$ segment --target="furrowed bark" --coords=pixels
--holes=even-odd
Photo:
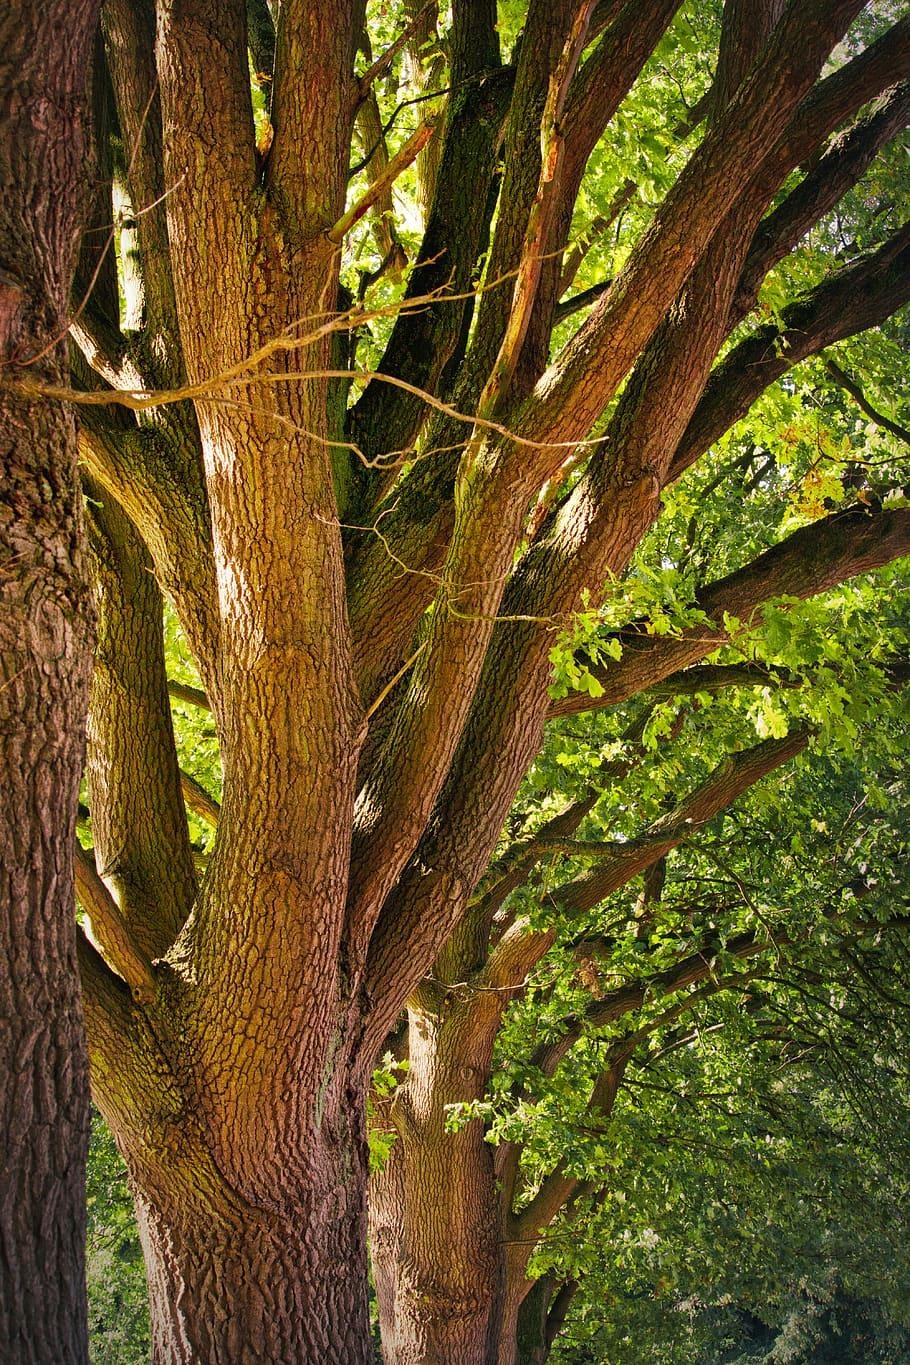
[[[574,17],[575,6],[567,0],[556,4],[530,3],[523,31],[503,147],[504,172],[499,197],[500,206],[486,273],[488,280],[504,282],[483,295],[479,302],[476,335],[458,384],[456,402],[467,406],[476,401],[491,370],[504,335],[511,310],[515,281],[513,274],[519,264],[538,185],[542,165],[541,124],[550,81],[555,72]],[[445,444],[448,428],[437,422],[440,443]],[[539,245],[536,254],[541,255],[546,247]],[[437,444],[435,431],[430,444]]]
[[[559,850],[595,863],[592,879],[622,858],[627,875],[692,828],[662,825],[640,844],[596,848],[575,836],[591,802],[579,801],[482,882],[508,806],[544,734],[553,628],[625,564],[658,510],[658,492],[725,333],[751,233],[801,146],[814,155],[830,128],[815,111],[817,71],[856,0],[790,5],[775,35],[749,28],[738,0],[728,6],[711,128],[609,305],[615,336],[588,328],[598,421],[616,383],[627,383],[609,438],[591,460],[592,506],[571,497],[530,536],[528,518],[541,485],[567,454],[494,435],[482,421],[437,420],[425,395],[373,380],[351,413],[349,430],[368,457],[405,450],[414,467],[359,473],[342,441],[354,343],[344,332],[294,346],[314,320],[344,322],[367,201],[345,203],[352,124],[365,93],[353,60],[365,19],[362,0],[287,0],[277,27],[271,149],[252,146],[248,22],[250,0],[160,0],[155,80],[144,0],[133,48],[114,84],[121,109],[160,115],[162,152],[138,129],[142,174],[159,179],[164,209],[178,358],[195,400],[180,410],[166,392],[133,403],[127,422],[86,420],[90,467],[137,527],[190,638],[223,753],[223,807],[166,761],[138,797],[102,773],[101,839],[131,934],[119,937],[110,897],[95,908],[114,930],[107,956],[135,991],[148,964],[154,990],[136,997],[80,938],[98,1100],[122,1144],[138,1197],[152,1285],[156,1361],[214,1365],[235,1360],[365,1365],[369,1356],[363,1239],[365,1084],[379,1044],[407,1000],[412,1068],[398,1095],[390,1174],[409,1162],[409,1226],[401,1236],[386,1219],[375,1265],[386,1348],[412,1360],[507,1362],[526,1285],[527,1249],[506,1252],[519,1163],[494,1159],[479,1121],[449,1133],[444,1106],[484,1097],[498,1025],[512,992],[483,981],[494,917],[500,948],[513,878]],[[397,318],[382,366],[477,411],[475,400],[500,356],[488,410],[515,412],[544,365],[561,263],[538,260],[545,239],[563,245],[578,184],[571,176],[669,21],[675,4],[532,5],[540,48],[524,47],[518,74],[500,68],[494,0],[455,0],[448,43],[426,66],[450,65],[443,164],[412,289],[469,287],[485,251],[508,101],[514,99],[507,151],[525,197],[500,203],[499,232],[523,272],[509,323],[468,332],[474,303],[438,298]],[[871,534],[852,520],[788,543],[806,591],[846,565],[894,555],[910,534],[898,513]],[[77,334],[103,383],[149,387],[158,321],[129,338],[91,313]],[[173,890],[153,905],[147,876],[173,838],[183,872],[189,855],[181,794],[216,830],[197,898]],[[706,589],[701,654],[726,637],[723,610],[797,573],[784,551]],[[154,688],[141,678],[136,751],[172,756],[163,670],[156,655]],[[122,618],[143,604],[146,627],[161,609],[153,587],[112,534]],[[590,20],[591,56],[569,81],[583,39],[564,45],[569,22]],[[124,744],[124,698],[112,692],[103,708],[115,744]],[[591,1095],[594,1108],[611,1104],[623,1060],[616,1058]],[[563,1170],[547,1186],[537,1216],[574,1197]],[[540,116],[522,126],[532,95],[545,107],[547,180],[539,177]],[[618,667],[655,641],[633,622]],[[101,654],[102,672],[131,663],[121,638]],[[670,652],[657,660],[655,681],[686,665]],[[636,759],[633,737],[626,755],[600,777],[620,777]],[[520,415],[536,437],[541,389]],[[427,449],[457,425],[453,453]],[[455,1200],[443,1180],[452,1169],[466,1176]],[[552,429],[573,442],[575,413]]]
[[[242,1017],[261,1032],[262,1070],[213,1103],[208,1117],[226,1150],[253,1119],[259,1094],[284,1095],[290,1108],[314,1102],[332,1042],[339,987],[338,959],[360,721],[350,673],[340,545],[327,440],[332,433],[323,386],[310,378],[280,388],[256,383],[255,376],[231,409],[197,401],[213,527],[221,633],[221,696],[212,696],[224,757],[224,798],[215,849],[202,894],[175,953],[193,962],[199,987],[208,993],[210,1017],[193,1021],[207,1095],[214,1096],[234,1045],[216,1021]],[[175,257],[177,294],[190,380],[202,379],[210,366],[237,363],[282,328],[320,311],[337,290],[337,254],[322,232],[341,212],[345,168],[332,151],[343,134],[334,130],[321,162],[302,181],[282,148],[304,110],[294,72],[276,73],[273,190],[266,206],[254,201],[245,173],[247,113],[241,109],[242,72],[210,70],[194,40],[194,19],[185,7],[159,31],[162,103],[169,150],[169,225]],[[234,159],[198,172],[193,150],[193,107],[186,89],[196,90],[222,124],[218,155]],[[200,242],[193,216],[208,194],[217,193],[230,223],[215,239]],[[237,961],[236,937],[265,914],[275,927],[266,952]],[[268,1047],[261,1023],[274,1007],[276,985],[288,1007],[289,1047]],[[231,7],[220,7],[216,21],[236,63],[246,62],[241,20]],[[241,1153],[237,1182],[265,1192],[272,1177],[254,1152]],[[327,367],[329,338],[290,359],[292,368]],[[284,11],[285,38],[278,36],[278,66],[292,61],[300,35]],[[310,39],[333,44],[332,80],[346,39],[317,27]],[[258,318],[249,293],[281,299],[283,311]],[[224,910],[234,904],[238,920]]]
[[[408,19],[406,45],[413,89],[418,96],[428,95],[445,85],[445,57],[438,33],[439,14],[437,0],[404,0],[404,13]],[[418,160],[417,173],[417,197],[426,223],[432,205],[438,179],[441,145],[437,142],[427,147]],[[479,23],[489,22],[489,7],[482,0],[479,9]],[[464,4],[458,3],[464,12],[470,12],[471,3]]]
[[[484,1140],[483,1121],[475,1120],[455,1132],[448,1130],[445,1106],[482,1098],[491,1063],[492,1046],[502,1006],[492,997],[467,996],[422,989],[409,1010],[409,1070],[406,1084],[397,1090],[391,1117],[398,1134],[389,1158],[389,1169],[373,1179],[374,1228],[384,1227],[377,1249],[383,1269],[377,1282],[383,1323],[383,1354],[386,1365],[446,1365],[453,1361],[476,1365],[495,1359],[495,1339],[491,1339],[498,1278],[500,1220],[492,1148]]]
[[[10,382],[20,377],[61,384],[66,376],[65,334],[78,239],[84,213],[90,66],[99,5],[89,0],[66,4],[8,4],[0,16],[0,556],[0,963],[0,1017],[4,1021],[0,1046],[0,1142],[4,1168],[0,1208],[0,1357],[14,1365],[85,1365],[87,1354],[84,1272],[84,1168],[88,1131],[88,1077],[77,971],[73,889],[73,850],[90,668],[91,610],[85,572],[74,420],[68,409],[23,398]]]
[[[207,684],[217,697],[220,688],[218,656],[220,632],[208,502],[200,467],[196,466],[191,479],[184,478],[189,462],[198,460],[198,436],[193,415],[184,412],[140,424],[123,409],[83,408],[79,436],[80,455],[93,480],[123,508],[149,548],[161,588],[173,606]]]
[[[577,1188],[580,1182],[557,1169],[519,1217],[512,1216],[512,1188],[485,1142],[479,1120],[450,1131],[445,1121],[449,1108],[483,1097],[489,1082],[493,1047],[503,1010],[550,937],[515,926],[532,956],[520,964],[509,943],[505,959],[501,944],[479,972],[471,972],[471,958],[486,947],[459,939],[460,952],[448,947],[432,981],[420,988],[409,1008],[408,1075],[397,1091],[390,1115],[399,1136],[391,1151],[390,1168],[374,1180],[377,1208],[374,1219],[382,1265],[379,1287],[387,1359],[397,1365],[420,1361],[515,1362],[518,1308],[530,1286],[525,1273],[534,1243]],[[744,790],[805,747],[808,735],[799,733],[733,757],[660,824],[677,843]],[[641,986],[631,986],[593,1003],[583,1020],[569,1020],[561,1037],[532,1060],[549,1076],[587,1027],[600,1027],[637,1009],[655,993],[673,995],[707,979],[711,971],[706,948]],[[667,840],[656,833],[604,857],[608,872],[598,868],[599,888],[616,889],[667,852]],[[592,1105],[609,1113],[625,1063],[620,1056],[592,1095]],[[734,956],[747,957],[761,951],[765,944],[748,932],[727,947]],[[581,879],[561,889],[568,902],[587,884]],[[571,826],[585,812],[573,810],[556,819]]]
[[[371,1359],[364,1289],[364,1142],[351,1140],[336,1116],[326,1115],[325,1137],[311,1157],[310,1198],[303,1204],[280,1194],[266,1207],[252,1207],[221,1181],[216,1167],[193,1165],[191,1149],[173,1171],[142,1171],[137,1213],[148,1270],[153,1323],[153,1359],[167,1365],[194,1365],[200,1361],[229,1361],[244,1365],[293,1361],[346,1365]]]
[[[116,1072],[101,1040],[92,1058],[100,1104],[123,1149],[137,1195],[150,1269],[155,1358],[162,1361],[365,1362],[369,1357],[364,1240],[363,1079],[350,1063],[347,1012],[351,969],[340,951],[353,795],[361,721],[350,672],[341,551],[328,442],[341,434],[322,381],[301,373],[328,368],[330,337],[290,355],[294,379],[280,387],[252,378],[222,403],[217,374],[335,304],[339,253],[324,234],[342,213],[355,86],[352,69],[355,5],[328,16],[314,6],[282,6],[275,82],[275,142],[260,186],[253,149],[244,7],[190,2],[160,7],[157,49],[165,150],[164,178],[177,312],[188,380],[215,386],[195,403],[212,529],[215,632],[193,644],[221,740],[225,782],[214,851],[191,917],[156,972],[159,990],[140,1022],[132,1067]],[[311,159],[300,158],[295,143],[309,129],[319,146]]]
[[[346,182],[351,129],[358,93],[353,67],[357,41],[363,22],[364,0],[334,0],[317,6],[306,0],[282,0],[276,36],[275,74],[271,113],[274,137],[266,168],[266,184],[294,248],[330,227],[343,210],[343,188]]]
[[[137,943],[110,892],[98,874],[93,854],[84,850],[78,843],[75,850],[75,881],[77,898],[90,921],[93,940],[102,948],[106,962],[118,973],[130,988],[133,998],[139,1003],[147,1003],[154,999],[156,988],[153,969],[150,960]]]
[[[220,806],[208,792],[190,775],[181,770],[180,777],[180,786],[186,804],[188,808],[207,822],[211,827],[216,828],[220,817]]]

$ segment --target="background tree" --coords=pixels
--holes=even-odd
[[[745,7],[567,3],[496,8],[487,0],[457,0],[450,13],[286,0],[273,29],[262,5],[162,0],[158,7],[107,0],[97,159],[111,177],[99,223],[117,206],[119,281],[101,275],[75,325],[99,635],[90,717],[89,790],[93,852],[78,855],[79,888],[97,947],[81,944],[95,1092],[129,1165],[149,1268],[155,1353],[160,1360],[357,1361],[370,1357],[365,1285],[366,1093],[376,1056],[457,926],[473,924],[471,903],[550,714],[554,634],[603,599],[610,688],[585,663],[560,667],[608,700],[623,700],[707,656],[772,596],[810,597],[907,551],[910,512],[868,500],[800,527],[749,527],[720,577],[700,575],[690,617],[669,637],[609,617],[618,582],[659,514],[661,494],[795,363],[890,316],[910,292],[903,196],[895,187],[863,247],[820,254],[805,290],[788,287],[788,254],[886,152],[905,119],[910,25],[851,0]],[[167,703],[159,591],[170,598],[212,714],[224,779],[214,844],[203,868],[195,861],[183,800],[214,815],[210,794],[181,779]],[[638,212],[587,212],[585,166],[603,178],[616,132],[648,105],[664,136]],[[418,1277],[412,1293],[433,1323],[449,1318],[448,1358],[483,1360],[496,1336],[495,1276],[463,1302]],[[609,276],[560,308],[599,218],[614,224]],[[428,209],[367,226],[374,209],[385,216],[411,166]],[[765,274],[780,261],[785,296],[759,321],[748,318]],[[698,56],[680,88],[654,78],[687,42]],[[633,203],[627,156],[617,155],[613,203]],[[598,655],[596,620],[580,631]]]
[[[76,800],[83,761],[91,634],[89,598],[83,553],[74,420],[69,409],[24,396],[14,382],[22,376],[58,385],[67,377],[66,337],[75,258],[84,220],[89,73],[99,5],[91,0],[71,4],[5,4],[0,19],[0,592],[0,1060],[2,1179],[0,1186],[0,1357],[11,1362],[82,1362],[86,1357],[84,1266],[84,1169],[88,1124],[88,1079],[75,950],[72,879]]]
[[[904,912],[906,823],[875,808],[891,806],[882,789],[898,781],[906,737],[899,696],[890,708],[872,669],[840,649],[831,618],[853,599],[856,649],[869,653],[886,623],[876,610],[860,625],[864,585],[804,611],[770,612],[764,630],[750,632],[747,661],[686,669],[628,708],[609,708],[598,724],[552,723],[546,747],[513,808],[511,838],[474,897],[471,911],[409,1003],[407,1018],[393,1037],[374,1103],[382,1161],[373,1181],[371,1212],[374,1270],[387,1360],[444,1359],[457,1324],[418,1300],[414,1285],[434,1280],[440,1299],[488,1302],[492,1359],[544,1361],[587,1264],[611,1255],[590,1227],[590,1204],[622,1198],[674,1159],[637,1127],[625,1138],[626,1089],[649,1117],[651,1089],[677,1099],[679,1143],[699,1142],[714,1114],[700,1115],[692,1082],[675,1052],[724,1027],[732,1033],[730,1077],[723,1087],[734,1125],[757,1085],[745,1040],[777,1035],[784,1018],[799,1035],[800,991],[838,994],[840,977],[857,969],[852,937]],[[805,758],[795,773],[780,773],[810,742],[804,719],[812,714],[826,729],[826,749],[857,746],[858,754]],[[730,754],[728,747],[771,725],[783,734]],[[718,1123],[712,1144],[734,1161],[735,1133]],[[632,1235],[616,1206],[606,1240]],[[778,978],[803,982],[788,1000],[776,999]],[[591,1316],[604,1315],[603,1296],[593,1290]],[[894,645],[904,630],[886,607]],[[538,1252],[557,1227],[543,1263]],[[553,704],[582,705],[579,695]],[[697,1243],[688,1252],[702,1268]]]

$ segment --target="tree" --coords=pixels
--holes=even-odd
[[[455,1358],[452,1338],[462,1325],[418,1302],[413,1286],[434,1277],[440,1301],[461,1291],[485,1306],[491,1359],[543,1363],[585,1278],[595,1278],[586,1297],[604,1360],[618,1354],[605,1303],[620,1291],[602,1271],[635,1233],[635,1195],[662,1211],[661,1258],[674,1240],[702,1294],[721,1282],[721,1259],[689,1236],[692,1200],[677,1197],[687,1143],[716,1149],[728,1190],[734,1189],[742,1110],[761,1104],[789,1053],[824,1052],[824,1030],[805,1023],[806,997],[846,1001],[851,973],[871,974],[870,926],[906,923],[905,821],[866,807],[882,784],[898,783],[906,731],[864,669],[842,720],[848,734],[870,702],[887,737],[853,736],[863,756],[813,756],[791,773],[779,774],[809,743],[804,713],[829,714],[828,750],[837,739],[837,688],[819,684],[817,646],[838,649],[814,603],[814,624],[790,606],[789,658],[817,654],[798,685],[795,671],[782,680],[768,658],[689,669],[633,709],[632,721],[551,730],[549,742],[513,812],[520,825],[475,897],[469,914],[413,997],[376,1084],[375,1121],[385,1151],[371,1189],[371,1245],[386,1359]],[[784,735],[726,755],[683,799],[666,801],[751,728],[773,723],[778,706]],[[705,1079],[691,1053],[720,1030],[731,1036],[728,1069]],[[769,1038],[767,1077],[751,1061],[762,1037]],[[883,622],[877,614],[855,646],[868,651]],[[893,958],[878,977],[890,987],[900,977]],[[761,1160],[763,1131],[744,1158]],[[841,681],[851,673],[848,655],[836,667]],[[689,684],[694,696],[667,695]],[[886,1033],[872,1032],[881,1053]]]
[[[506,56],[490,0],[456,0],[447,31],[435,8],[286,0],[277,16],[262,3],[167,0],[106,3],[97,154],[118,209],[120,281],[101,271],[74,328],[78,386],[32,385],[80,404],[99,633],[90,712],[88,778],[93,852],[78,852],[79,891],[97,947],[83,938],[81,959],[95,1094],[129,1164],[148,1265],[157,1360],[366,1361],[370,1355],[365,1286],[366,1097],[373,1066],[408,1001],[468,912],[520,783],[540,747],[551,701],[553,630],[611,593],[660,511],[660,496],[793,364],[890,316],[910,294],[901,193],[883,203],[868,250],[827,253],[822,270],[756,326],[748,320],[763,279],[886,153],[907,112],[908,21],[865,15],[829,74],[820,73],[863,7],[858,0],[725,7],[714,79],[705,77],[700,40],[679,99],[665,76],[659,97],[666,164],[618,232],[610,279],[560,304],[578,269],[587,162],[610,162],[610,137],[650,58],[665,68],[695,15],[707,35],[718,19],[713,6],[541,2],[503,7],[502,28],[523,33]],[[772,596],[808,597],[908,551],[910,512],[860,503],[761,545],[698,594],[689,624],[664,638],[627,622],[604,680],[578,669],[609,700],[627,698],[707,656]],[[168,707],[159,593],[173,605],[214,720],[224,779],[212,856],[197,868],[183,802],[214,815],[212,795],[181,779]],[[465,1305],[418,1281],[414,1302],[459,1326],[447,1358],[485,1359],[496,1294]],[[426,220],[395,222],[395,186],[413,174]],[[636,197],[619,157],[616,202]]]
[[[66,340],[73,273],[83,222],[90,64],[99,5],[91,0],[71,4],[5,5],[0,21],[3,115],[0,121],[0,706],[0,1086],[4,1096],[0,1121],[3,1173],[0,1195],[0,1355],[9,1362],[81,1362],[87,1358],[84,1268],[84,1174],[88,1124],[88,1071],[75,954],[73,873],[76,803],[82,767],[90,665],[91,615],[82,539],[75,428],[71,410],[29,397],[16,388],[18,377],[60,385],[67,376]]]

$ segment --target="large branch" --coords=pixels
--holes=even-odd
[[[114,968],[128,986],[136,1003],[148,1003],[154,1000],[157,988],[150,959],[136,941],[116,902],[98,874],[93,857],[77,844],[74,862],[77,899],[90,919],[93,935],[102,950],[109,965]]]
[[[586,535],[590,546],[579,550],[588,559],[598,543],[615,536],[610,509],[616,490],[649,472],[662,487],[671,458],[699,399],[712,361],[739,315],[733,299],[742,299],[742,269],[751,256],[753,272],[761,267],[762,254],[749,249],[762,214],[781,182],[800,160],[812,152],[842,116],[846,101],[860,99],[873,64],[865,63],[859,74],[823,82],[802,102],[788,128],[721,223],[683,291],[637,365],[585,481],[576,492],[575,501],[606,502],[605,517],[595,520]],[[772,242],[795,231],[798,222],[803,230],[842,196],[862,173],[877,148],[899,125],[903,111],[890,108],[849,144],[846,155],[824,156],[812,176],[789,200],[791,215],[771,233]],[[734,4],[725,10],[724,42],[714,101],[714,118],[722,116],[724,90],[736,87],[765,40],[753,8]],[[595,574],[620,572],[624,564],[599,558]],[[656,492],[641,510],[644,517],[656,515]],[[763,10],[767,25],[772,25],[779,6],[773,3]],[[628,509],[623,508],[623,520],[630,522]],[[887,263],[876,260],[874,270]]]
[[[742,416],[765,389],[798,362],[843,339],[883,321],[910,299],[910,222],[878,248],[831,276],[816,288],[783,310],[780,324],[764,324],[732,350],[714,372],[673,457],[669,477],[676,478]]]
[[[488,191],[493,176],[500,133],[511,90],[511,73],[500,69],[494,14],[486,0],[472,0],[454,7],[450,83],[457,94],[448,101],[436,188],[416,266],[404,298],[428,295],[440,290],[460,295],[471,289],[473,271],[488,215]],[[418,311],[404,312],[397,318],[379,370],[433,393],[459,339],[466,301],[447,302],[443,294],[440,301]],[[412,443],[424,420],[427,406],[415,397],[375,380],[367,388],[351,413],[351,438],[372,458],[389,451],[404,450]]]
[[[872,511],[856,508],[827,517],[799,530],[740,569],[696,593],[696,605],[705,613],[706,621],[673,637],[648,635],[644,621],[618,634],[624,650],[619,661],[594,670],[605,691],[601,697],[569,696],[551,703],[549,717],[571,715],[615,705],[649,688],[712,653],[729,639],[725,617],[744,622],[760,621],[762,604],[783,596],[803,600],[819,594],[856,575],[867,572],[910,553],[910,510]]]
[[[456,458],[451,452],[425,457],[382,518],[382,535],[365,537],[352,564],[352,625],[359,656],[358,670],[371,696],[406,650],[414,622],[429,600],[432,577],[450,533],[452,517],[451,494]],[[749,187],[750,215],[759,215],[783,178],[842,120],[889,81],[903,59],[900,35],[889,34],[876,46],[872,57],[865,53],[819,85],[803,103],[759,176]],[[682,390],[669,401],[655,404],[644,401],[644,412],[660,411],[664,422],[660,432],[643,423],[650,444],[673,442],[679,415],[699,392],[700,376],[687,361],[679,372],[664,363],[656,367]],[[471,401],[479,390],[480,377],[469,377],[490,336],[495,347],[499,325],[478,326],[477,338],[467,363],[458,401]],[[681,344],[685,352],[697,338],[702,355],[710,358],[712,338],[697,320],[702,304],[686,305]],[[625,10],[604,41],[641,39],[630,10]],[[464,438],[458,429],[439,421],[432,424],[429,444],[447,446]],[[714,298],[715,262],[706,262],[694,295]],[[737,260],[725,254],[729,233],[723,224],[716,235],[717,252],[728,274]],[[551,314],[545,265],[537,321],[545,317],[548,338]],[[577,133],[566,142],[582,165],[590,145]],[[748,219],[736,207],[728,227],[741,237],[748,232]],[[503,306],[495,291],[481,302],[481,320]],[[569,218],[574,170],[570,165],[564,176]],[[622,86],[615,83],[626,69],[621,65],[607,92],[611,101]],[[496,268],[515,262],[502,245]],[[534,369],[529,340],[526,360],[532,374]],[[714,330],[721,336],[724,330],[718,322]],[[656,13],[649,10],[650,21],[656,21]]]
[[[213,828],[217,827],[221,813],[220,805],[198,781],[189,774],[181,770],[180,775],[180,785],[182,794],[188,808]]]
[[[255,152],[244,0],[166,0],[159,6],[156,51],[163,124],[164,174],[170,245],[175,268],[175,284],[190,375],[198,372],[203,364],[222,361],[211,353],[217,333],[212,321],[223,317],[233,287],[246,282],[249,252],[244,221],[256,180]],[[218,221],[218,234],[198,233],[199,214]]]
[[[207,498],[195,457],[195,440],[170,430],[170,421],[161,429],[136,423],[132,416],[119,409],[86,408],[79,427],[80,455],[93,478],[119,502],[140,531],[152,555],[158,580],[176,611],[208,687],[213,685],[220,630]],[[191,458],[196,477],[185,477]],[[192,421],[191,414],[180,413],[178,419]]]
[[[548,891],[548,902],[556,912],[575,917],[586,912],[687,840],[699,827],[723,810],[757,782],[804,750],[810,738],[806,730],[797,730],[780,740],[772,739],[725,759],[703,784],[665,816],[654,822],[645,834],[623,845],[609,846],[594,867],[565,885]],[[521,985],[530,969],[555,941],[556,929],[532,930],[526,917],[513,923],[495,948],[482,972],[483,985],[497,990]]]
[[[541,124],[550,88],[556,95],[555,75],[578,8],[569,0],[548,3],[544,0],[532,0],[528,7],[518,53],[514,86],[502,151],[503,169],[497,216],[485,276],[494,285],[479,299],[477,321],[472,342],[458,377],[455,402],[467,410],[476,403],[491,370],[504,336],[515,290],[514,273],[519,266],[535,199],[539,191],[542,165]],[[432,422],[427,442],[432,446],[451,444],[450,425],[438,420]],[[535,259],[546,249],[540,242],[534,251]],[[552,176],[548,182],[551,193],[555,187]]]
[[[78,923],[76,929],[77,962],[81,986],[93,1090],[96,1096],[103,1094],[107,1087],[120,1083],[127,1063],[140,1062],[136,1002],[135,997],[126,982],[107,962]]]
[[[740,988],[752,978],[754,971],[739,971],[727,977],[716,977],[708,953],[722,948],[727,955],[747,959],[767,950],[771,945],[747,933],[725,945],[706,945],[704,953],[699,953],[647,982],[620,990],[593,1005],[584,1023],[571,1028],[544,1058],[542,1067],[549,1075],[565,1054],[559,1046],[566,1041],[565,1053],[590,1028],[605,1025],[641,1007],[650,999],[675,994],[692,986],[697,987],[659,1015],[616,1042],[609,1052],[609,1062],[593,1084],[587,1108],[591,1118],[602,1123],[611,1115],[625,1071],[637,1048],[658,1029],[674,1023],[703,1000],[724,990]],[[542,1182],[533,1199],[518,1214],[512,1225],[515,1235],[531,1243],[539,1237],[569,1200],[586,1188],[578,1177],[568,1175],[564,1163],[560,1162]]]
[[[669,995],[715,978],[717,955],[746,959],[770,950],[776,951],[792,941],[786,934],[779,934],[771,941],[748,930],[725,942],[716,939],[703,942],[697,951],[688,955],[664,971],[618,988],[591,1002],[582,1014],[570,1017],[563,1022],[563,1031],[557,1039],[543,1044],[534,1053],[531,1064],[549,1078],[554,1075],[559,1065],[579,1039],[592,1030],[613,1024],[658,998]],[[742,983],[742,976],[738,975],[720,985],[719,989]]]
[[[145,380],[152,388],[181,383],[183,374],[170,255],[164,181],[162,129],[155,60],[155,7],[152,0],[108,0],[101,14],[124,149],[124,172],[133,212],[144,293],[145,324],[155,343],[143,349]]]
[[[93,839],[101,874],[112,888],[131,933],[150,959],[163,956],[176,938],[196,894],[196,879],[183,804],[165,673],[162,600],[141,541],[129,521],[114,501],[89,483],[88,523],[91,571],[99,627],[89,709],[87,773],[90,795]]]
[[[565,159],[565,138],[563,122],[568,92],[585,44],[590,16],[596,0],[585,0],[572,16],[558,60],[549,74],[548,87],[540,120],[540,168],[535,194],[527,214],[507,315],[499,348],[478,402],[478,413],[484,416],[495,416],[504,405],[532,322],[543,266],[543,257],[549,241],[560,201],[559,193]]]
[[[906,82],[885,94],[867,115],[834,140],[800,183],[775,210],[764,219],[754,237],[743,269],[730,319],[731,328],[753,307],[760,285],[767,273],[797,245],[807,232],[865,173],[882,147],[905,127],[910,109],[910,86]]]
[[[274,137],[266,168],[266,183],[293,246],[331,228],[344,209],[351,131],[360,91],[354,73],[354,59],[363,17],[363,0],[328,0],[314,5],[311,0],[282,0],[277,30],[271,115]]]
[[[606,406],[637,354],[644,348],[712,237],[718,222],[730,210],[784,132],[798,104],[814,83],[822,64],[861,6],[854,0],[840,0],[835,4],[791,5],[723,115],[714,124],[663,203],[652,225],[635,248],[629,261],[552,369],[544,376],[521,419],[520,431],[541,441],[582,438]]]

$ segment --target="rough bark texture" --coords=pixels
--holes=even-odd
[[[84,1282],[84,1167],[88,1121],[88,1082],[75,956],[73,849],[90,661],[91,615],[84,571],[74,420],[64,407],[29,400],[13,392],[10,381],[20,375],[58,383],[65,373],[67,311],[83,204],[89,63],[98,4],[7,5],[0,21],[0,552],[0,1090],[0,1148],[4,1154],[0,1197],[0,1356],[12,1365],[78,1365],[87,1358]]]
[[[257,1365],[263,1361],[324,1361],[331,1365],[372,1360],[362,1283],[365,1236],[363,1141],[346,1138],[335,1146],[325,1138],[350,1127],[347,1115],[336,1125],[327,1117],[318,1147],[311,1148],[307,1201],[276,1195],[270,1207],[249,1205],[225,1188],[195,1189],[196,1174],[188,1170],[157,1173],[158,1178],[146,1178],[136,1204],[147,1265],[154,1332],[153,1360],[161,1365],[192,1365],[199,1361],[228,1361],[242,1365]]]
[[[459,1001],[456,994],[428,984],[408,1011],[409,1079],[396,1100],[391,1119],[399,1138],[392,1146],[387,1167],[375,1177],[372,1191],[373,1259],[385,1359],[388,1365],[442,1365],[452,1361],[484,1361],[495,1346],[495,1316],[500,1264],[500,1218],[492,1149],[484,1140],[483,1124],[478,1119],[451,1132],[446,1107],[481,1099],[490,1065],[495,1028],[484,1028],[472,1001]],[[492,1001],[492,1016],[498,1018],[498,1005]]]

